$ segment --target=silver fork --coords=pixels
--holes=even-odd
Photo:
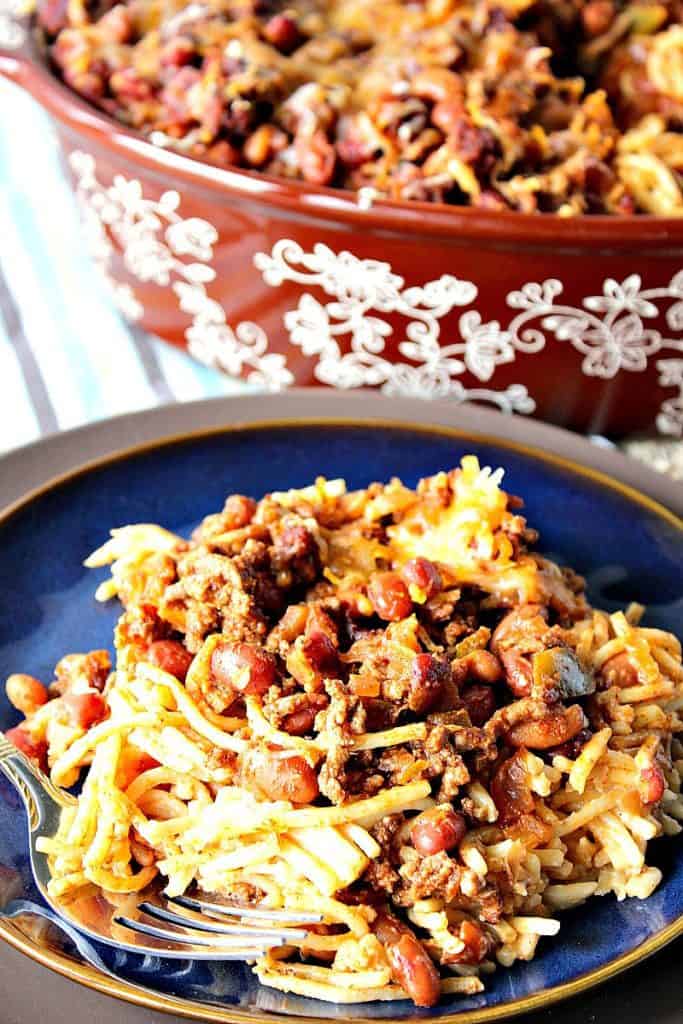
[[[75,803],[75,797],[57,787],[0,733],[0,769],[22,797],[28,816],[30,861],[35,882],[44,900],[67,923],[89,937],[116,947],[145,955],[206,960],[256,960],[269,950],[307,936],[306,926],[320,922],[323,915],[215,902],[204,895],[185,895],[172,898],[165,897],[158,886],[151,886],[139,893],[127,894],[115,906],[101,895],[86,894],[62,900],[49,894],[47,886],[50,878],[47,856],[35,848],[38,837],[53,837],[57,831],[61,809]]]

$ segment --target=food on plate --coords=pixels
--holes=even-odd
[[[118,528],[85,564],[112,569],[95,594],[101,602],[117,597],[124,608],[114,631],[115,662],[102,650],[64,656],[49,687],[28,674],[8,678],[7,695],[26,718],[7,735],[61,787],[84,782],[76,804],[64,808],[57,836],[39,840],[50,861],[52,897],[118,900],[155,882],[177,896],[192,886],[232,902],[321,911],[324,922],[254,965],[263,984],[339,1003],[410,997],[419,1006],[434,1005],[442,993],[476,994],[495,967],[533,958],[539,939],[558,934],[561,912],[598,895],[647,898],[662,876],[646,859],[650,839],[681,832],[683,673],[680,642],[668,632],[641,625],[641,605],[610,614],[589,606],[581,577],[536,553],[538,535],[521,514],[522,501],[501,489],[502,477],[466,455],[457,469],[421,480],[414,491],[397,479],[349,492],[342,480],[317,479],[312,485],[255,499],[234,494],[186,540],[157,525],[139,524]]]
[[[37,21],[47,36],[51,61],[66,83],[88,100],[155,142],[223,166],[237,166],[320,185],[371,189],[367,195],[527,212],[683,215],[683,8],[680,0],[412,0],[200,0],[128,0],[91,5],[82,0],[37,0]]]

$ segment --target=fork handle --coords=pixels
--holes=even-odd
[[[104,963],[93,945],[83,934],[73,927],[63,918],[47,907],[28,900],[16,899],[7,904],[0,912],[0,919],[11,919],[31,914],[40,917],[54,925],[67,935],[85,961],[98,971],[114,979],[119,980],[117,975]]]
[[[43,821],[46,807],[55,804],[61,807],[69,802],[68,795],[59,790],[24,754],[15,747],[0,732],[0,770],[12,784],[22,798],[27,810],[30,832],[36,831]]]

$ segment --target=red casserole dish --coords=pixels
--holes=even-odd
[[[482,401],[507,411],[536,416],[574,429],[618,435],[647,430],[683,436],[683,219],[645,215],[560,217],[387,200],[236,169],[223,169],[156,146],[89,106],[52,74],[29,20],[8,13],[0,20],[0,71],[26,88],[53,117],[95,257],[122,312],[148,330],[226,372],[270,390],[321,383],[338,388],[376,387],[389,394]]]

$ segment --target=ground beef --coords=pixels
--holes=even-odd
[[[351,761],[347,764],[346,771],[346,780],[345,784],[347,793],[350,797],[356,798],[373,796],[382,790],[386,784],[386,779],[384,775],[377,773],[368,772],[367,770],[356,769],[352,766],[353,762]]]
[[[188,649],[196,651],[207,634],[219,629],[230,642],[262,642],[271,624],[284,610],[290,590],[302,581],[294,572],[285,574],[283,558],[273,560],[272,549],[262,541],[248,538],[238,554],[231,556],[209,552],[204,548],[196,548],[179,560],[179,582],[167,588],[160,610],[161,616],[173,622],[183,616]]]
[[[405,820],[404,813],[385,816],[371,828],[371,834],[381,848],[383,856],[392,864],[398,864],[399,858],[398,834]]]
[[[457,795],[461,787],[470,781],[470,773],[461,754],[455,748],[453,735],[445,725],[435,725],[430,729],[426,741],[412,744],[412,752],[417,759],[425,761],[424,777],[433,780],[441,780],[437,795],[438,801],[450,801]]]
[[[266,620],[272,621],[281,615],[286,605],[287,593],[291,586],[291,579],[278,580],[279,567],[273,562],[273,551],[261,541],[248,540],[241,552],[234,559],[235,568],[239,575],[242,588],[252,599],[257,614]]]
[[[461,896],[462,866],[446,853],[442,852],[426,857],[422,857],[410,847],[405,847],[403,854],[403,861],[399,873],[402,879],[401,886],[394,896],[395,903],[404,906],[409,906],[422,899],[441,898],[447,903],[456,902]]]
[[[266,646],[269,651],[279,654],[281,658],[285,659],[296,639],[304,633],[308,616],[308,606],[304,604],[293,604],[288,607],[279,621],[272,629],[266,641]]]
[[[171,632],[171,627],[159,617],[156,611],[152,606],[144,605],[136,605],[119,617],[115,630],[115,642],[117,649],[126,648],[131,661],[142,658],[152,643],[156,641],[168,638]]]
[[[346,766],[350,756],[351,737],[363,731],[365,727],[365,717],[362,705],[338,680],[326,680],[325,687],[330,700],[327,708],[320,712],[316,720],[316,729],[325,728],[331,736],[332,742],[328,749],[318,777],[320,792],[335,804],[343,803],[350,795],[346,778]]]
[[[320,572],[321,565],[319,548],[315,536],[299,517],[288,516],[283,518],[275,535],[271,556],[272,569],[275,573],[279,585],[288,587],[313,584]]]
[[[515,726],[523,722],[540,720],[548,715],[548,706],[544,701],[532,698],[524,698],[497,710],[485,724],[484,731],[493,741],[508,732]]]
[[[177,558],[187,546],[184,542],[179,542],[176,557],[163,553],[155,553],[147,556],[138,571],[123,579],[119,589],[119,596],[125,608],[139,604],[155,605],[162,599],[166,591],[174,582],[177,578]]]
[[[385,859],[379,858],[371,860],[362,877],[363,882],[373,889],[383,892],[392,897],[398,888],[400,883],[400,877],[398,873]]]
[[[348,744],[341,742],[328,750],[318,776],[318,783],[321,794],[334,804],[343,804],[350,794],[347,784],[346,771],[346,765],[349,755]]]
[[[500,921],[504,911],[503,900],[499,892],[494,888],[490,886],[481,890],[471,902],[472,911],[483,921],[487,923],[494,924]]]
[[[185,616],[186,645],[192,651],[198,650],[207,634],[219,628],[231,642],[260,641],[266,633],[266,622],[253,596],[245,587],[241,565],[237,560],[223,555],[205,553],[200,549],[191,552],[179,561],[179,582],[168,588],[160,608],[160,617],[173,621],[181,611]]]

